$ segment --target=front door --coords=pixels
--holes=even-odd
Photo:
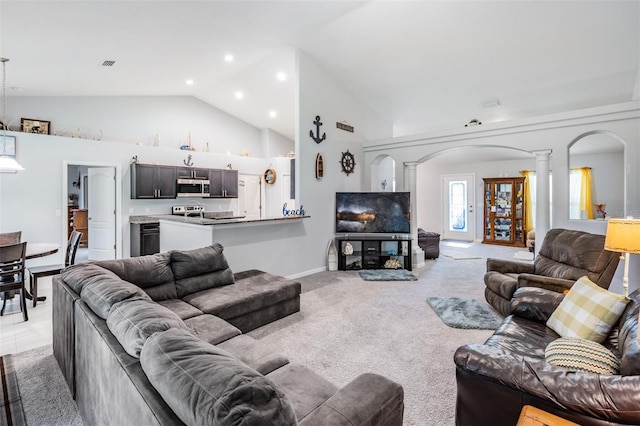
[[[88,226],[89,230],[88,247],[88,260],[108,260],[116,258],[116,237],[115,233],[116,211],[115,178],[115,168],[111,167],[88,167]]]
[[[443,207],[444,205],[443,218],[443,239],[473,241],[475,233],[474,198],[474,183],[475,179],[473,174],[465,174],[461,175],[453,175],[443,176],[442,181]]]

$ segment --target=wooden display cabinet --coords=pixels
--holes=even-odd
[[[484,178],[484,219],[483,223],[484,231],[483,243],[526,247],[526,239],[525,220],[526,210],[524,192],[524,177],[506,178]]]

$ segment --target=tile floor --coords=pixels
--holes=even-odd
[[[46,277],[38,280],[38,295],[47,297],[46,301],[37,303],[37,307],[33,308],[32,301],[27,300],[28,321],[24,322],[20,308],[18,294],[12,299],[7,300],[4,316],[0,316],[0,356],[5,354],[22,352],[52,343],[52,305],[51,301],[52,287],[52,277]],[[87,249],[80,248],[76,256],[76,263],[87,261]]]

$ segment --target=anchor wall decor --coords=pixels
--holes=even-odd
[[[320,116],[316,116],[315,121],[312,123],[316,125],[316,136],[314,136],[313,131],[314,130],[310,130],[310,137],[317,143],[319,143],[326,139],[326,133],[323,133],[321,137],[320,136],[320,126],[324,124],[320,121]]]

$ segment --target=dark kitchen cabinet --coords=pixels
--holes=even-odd
[[[210,191],[210,197],[219,198],[238,198],[238,170],[220,169],[209,169]]]
[[[130,242],[130,255],[131,257],[155,254],[160,252],[160,232],[159,223],[151,223],[145,224],[131,223],[130,228]]]
[[[210,169],[199,168],[185,167],[177,167],[177,179],[190,179],[207,180],[209,179]]]
[[[143,164],[131,164],[131,199],[171,199],[176,198],[176,188],[177,172],[176,167],[172,166],[153,165]]]

